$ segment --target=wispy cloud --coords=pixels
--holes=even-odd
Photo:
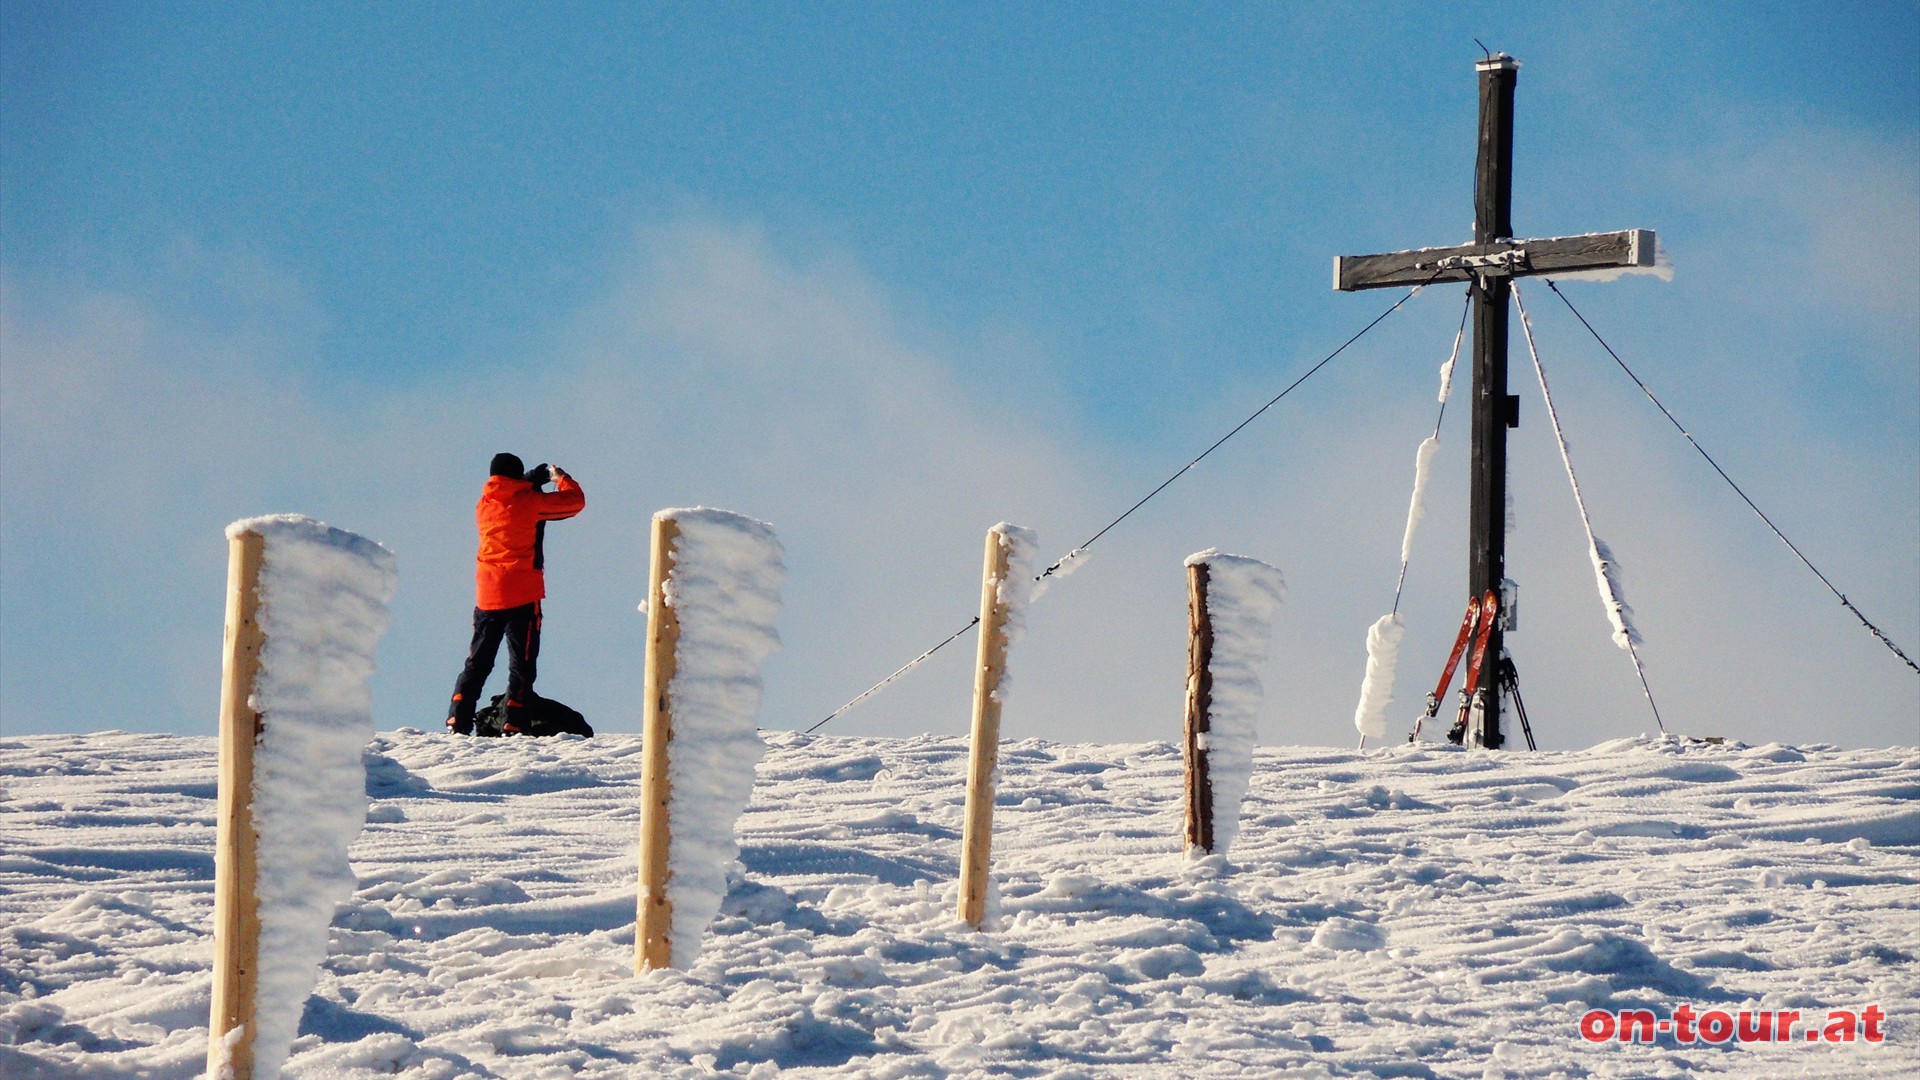
[[[590,493],[587,514],[550,531],[550,607],[541,685],[611,731],[637,729],[647,517],[664,505],[713,504],[772,521],[789,553],[781,651],[767,668],[766,724],[802,728],[972,617],[984,530],[1003,518],[1039,529],[1043,548],[1064,554],[1176,467],[1082,435],[1070,400],[1033,397],[982,344],[950,341],[911,323],[881,285],[842,253],[799,246],[749,225],[693,215],[647,227],[619,246],[601,285],[512,364],[381,387],[316,388],[299,373],[321,320],[292,287],[108,291],[0,279],[5,512],[1,692],[7,731],[132,727],[207,732],[214,719],[226,521],[292,509],[374,537],[398,552],[402,580],[375,687],[378,723],[434,727],[464,649],[471,598],[472,507],[489,455],[501,448],[575,470]],[[1286,407],[1094,548],[1088,566],[1035,607],[1017,657],[1009,737],[1167,739],[1177,732],[1185,650],[1184,555],[1214,545],[1281,565],[1292,587],[1276,626],[1264,739],[1348,744],[1367,627],[1392,589],[1413,449],[1432,398],[1424,378],[1401,400],[1377,393],[1366,353],[1314,392],[1340,409]],[[1749,570],[1774,558],[1764,544],[1721,546],[1697,486],[1666,481],[1628,497],[1608,477],[1673,469],[1655,429],[1636,422],[1590,441],[1595,510],[1632,580],[1651,675],[1707,733],[1788,738],[1794,717],[1766,710],[1826,684],[1795,670],[1816,659],[1856,681],[1836,699],[1859,716],[1853,741],[1897,742],[1905,690],[1842,631],[1808,642],[1764,630],[1804,618],[1787,599],[1751,606]],[[1637,685],[1608,642],[1576,523],[1558,504],[1557,460],[1516,448],[1527,603],[1515,645],[1544,740],[1564,747],[1643,729]],[[1409,601],[1403,684],[1418,687],[1421,656],[1440,654],[1458,621],[1465,437],[1444,439]],[[898,734],[965,730],[972,639],[838,722],[835,731]],[[273,281],[246,260],[201,251],[196,281]],[[1273,388],[1249,378],[1205,409],[1233,423]],[[1631,415],[1631,388],[1599,391],[1596,408]],[[1450,310],[1435,317],[1434,365],[1452,336]],[[1411,688],[1389,717],[1393,731],[1419,707]],[[1816,538],[1845,550],[1844,528]]]

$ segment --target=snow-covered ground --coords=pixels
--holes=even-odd
[[[1009,743],[1002,753],[995,847],[999,922],[976,934],[953,918],[966,754],[962,738],[866,739],[772,733],[740,831],[742,869],[693,969],[632,975],[639,737],[477,740],[407,730],[379,735],[367,752],[370,825],[351,850],[359,888],[342,912],[286,1071],[296,1077],[975,1076],[1920,1076],[1920,751],[1622,741],[1575,753],[1484,753],[1432,747],[1259,749],[1232,861],[1183,859],[1176,746]],[[207,1054],[215,778],[213,739],[111,733],[0,739],[0,1076],[196,1076]],[[1577,1025],[1589,1008],[1794,1009],[1815,1017],[1877,1004],[1888,1013],[1885,1043],[1587,1045]]]

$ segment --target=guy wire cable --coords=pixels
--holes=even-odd
[[[1668,733],[1652,693],[1637,648],[1635,631],[1626,617],[1627,609],[1603,558],[1611,554],[1595,535],[1589,512],[1572,463],[1568,446],[1534,337],[1530,318],[1524,306],[1518,281],[1514,281],[1511,288],[1512,296],[1519,315],[1529,354],[1539,382],[1547,412],[1587,539],[1603,601],[1616,628],[1616,640],[1628,653],[1657,725],[1663,734]]]
[[[1920,666],[1857,608],[1810,560],[1746,494],[1632,370],[1550,278],[1543,278],[1548,285],[1623,371],[1741,499],[1793,553],[1864,626],[1916,674],[1920,674]]]
[[[1467,322],[1472,310],[1472,292],[1469,288],[1449,359],[1442,369],[1443,375],[1435,426],[1431,437],[1437,442],[1440,435],[1448,402],[1450,398],[1453,372],[1465,337]],[[1403,555],[1396,584],[1392,613],[1398,614],[1410,562],[1407,543],[1403,542]],[[1410,519],[1408,530],[1410,540],[1413,523]],[[1419,485],[1416,476],[1416,492]]]

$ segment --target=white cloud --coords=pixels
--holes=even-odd
[[[1909,256],[1920,241],[1920,146],[1867,133],[1788,120],[1760,132],[1737,125],[1671,169],[1681,204],[1704,217],[1695,238],[1709,256],[1714,271],[1736,286],[1770,330],[1813,309],[1826,313],[1829,332],[1852,333],[1881,327],[1884,340],[1903,342],[1909,350],[1920,346],[1920,264]]]
[[[842,258],[796,255],[756,228],[689,218],[642,232],[603,287],[511,370],[459,373],[327,399],[292,374],[316,318],[272,289],[218,317],[202,306],[183,316],[158,299],[3,282],[4,470],[4,725],[7,731],[125,727],[207,732],[214,723],[225,522],[251,513],[302,511],[385,542],[400,555],[401,585],[374,690],[380,725],[436,726],[465,645],[471,600],[471,504],[496,449],[567,465],[590,492],[587,513],[549,532],[551,596],[541,686],[610,730],[637,730],[647,518],[657,507],[705,503],[771,520],[789,553],[781,651],[768,664],[765,724],[804,728],[973,616],[984,529],[1002,519],[1037,528],[1046,551],[1064,554],[1177,467],[1078,436],[1070,402],[1021,394],[998,359],[905,325],[882,288]],[[1395,391],[1380,381],[1395,350],[1433,329],[1432,364],[1442,359],[1458,312],[1451,300],[1360,349],[1100,542],[1087,567],[1036,605],[1017,655],[1007,735],[1079,740],[1173,739],[1178,729],[1185,654],[1184,555],[1213,545],[1279,564],[1291,586],[1276,626],[1265,740],[1348,745],[1368,626],[1389,601],[1406,503],[1407,459],[1431,418],[1431,363]],[[1769,739],[1807,731],[1790,704],[1847,710],[1830,739],[1898,742],[1916,696],[1895,672],[1792,589],[1755,595],[1753,580],[1782,576],[1767,545],[1721,541],[1730,525],[1626,388],[1584,388],[1569,375],[1563,395],[1593,394],[1602,422],[1628,425],[1581,442],[1581,410],[1567,409],[1582,479],[1629,575],[1656,690],[1682,729]],[[1558,523],[1557,459],[1526,448],[1540,425],[1523,427],[1514,465],[1524,501],[1515,561],[1527,590],[1526,621],[1514,644],[1543,742],[1576,746],[1648,727],[1631,673],[1609,642],[1571,510]],[[1397,732],[1457,625],[1463,585],[1464,424],[1444,438],[1410,590]],[[970,637],[833,726],[857,734],[965,730],[973,643]],[[1199,427],[1226,429],[1275,389],[1273,371],[1228,387]],[[1896,598],[1911,587],[1896,556],[1851,563],[1849,576]],[[1885,478],[1872,472],[1836,484],[1831,499],[1884,497]],[[1812,530],[1825,550],[1855,550],[1844,525]],[[1897,507],[1869,535],[1912,535]],[[1636,494],[1627,479],[1668,476]],[[1850,681],[1834,689],[1810,662]]]

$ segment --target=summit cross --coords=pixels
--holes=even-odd
[[[1656,253],[1655,233],[1640,229],[1542,239],[1514,239],[1510,213],[1514,94],[1520,62],[1502,52],[1475,63],[1479,78],[1479,126],[1476,170],[1473,244],[1335,258],[1335,288],[1343,291],[1469,281],[1473,300],[1472,448],[1469,555],[1469,602],[1492,590],[1502,595],[1501,613],[1486,642],[1487,673],[1500,671],[1506,625],[1505,528],[1507,497],[1507,430],[1518,424],[1518,398],[1507,393],[1509,302],[1512,278],[1578,271],[1653,267]],[[1503,743],[1499,680],[1486,676],[1475,689],[1462,739],[1466,745],[1498,749]]]

